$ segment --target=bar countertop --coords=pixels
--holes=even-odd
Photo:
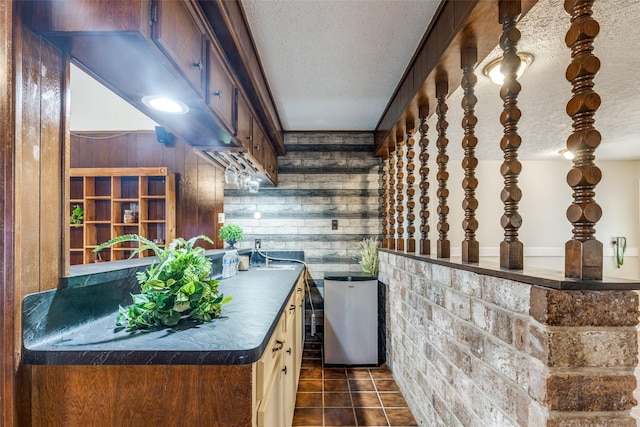
[[[97,285],[43,292],[26,296],[23,302],[23,328],[24,364],[75,365],[217,364],[224,365],[253,363],[261,357],[298,279],[303,273],[303,264],[295,264],[294,269],[266,270],[253,267],[230,278],[220,280],[219,292],[234,298],[224,306],[220,317],[206,323],[179,325],[173,328],[131,333],[116,327],[117,306],[131,303],[130,292],[139,292],[127,280],[127,285],[105,286]]]

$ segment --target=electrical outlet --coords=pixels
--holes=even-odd
[[[332,228],[332,230],[338,230],[338,220],[332,220],[331,224]]]
[[[254,242],[254,248],[259,249],[261,248],[261,239],[255,239]]]

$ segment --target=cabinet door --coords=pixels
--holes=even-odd
[[[152,28],[152,36],[155,42],[160,48],[175,65],[193,87],[199,96],[203,97],[205,86],[205,41],[204,30],[193,16],[183,0],[158,0],[155,4],[157,5],[156,20]]]
[[[296,350],[299,345],[296,334],[298,330],[295,326],[295,321],[299,311],[297,306],[295,306],[293,318],[291,323],[288,327],[287,333],[285,339],[285,352],[283,355],[283,365],[282,372],[284,384],[283,385],[283,392],[282,409],[284,413],[284,417],[285,423],[282,425],[291,425],[292,423],[295,405],[297,386],[296,363]]]
[[[277,184],[277,176],[278,172],[277,169],[277,158],[274,151],[268,143],[265,141],[263,142],[264,162],[264,168],[267,175],[272,181],[275,184]]]
[[[253,146],[252,141],[252,124],[253,118],[251,112],[247,103],[243,96],[238,95],[237,100],[237,136],[238,140],[242,145],[247,153],[251,154]]]
[[[262,166],[264,163],[263,145],[264,141],[264,134],[261,128],[255,119],[253,121],[252,138],[253,146],[252,153],[258,164]]]
[[[208,68],[208,91],[207,102],[223,123],[230,135],[236,136],[235,113],[235,88],[229,75],[212,43],[209,43],[208,56],[209,61]]]
[[[283,427],[281,426],[291,425],[290,419],[288,425],[285,418],[282,404],[284,383],[284,374],[280,369],[276,374],[271,387],[263,400],[262,400],[258,409],[258,427]],[[281,364],[279,363],[277,367],[279,369]],[[282,358],[280,356],[279,361],[280,362]]]

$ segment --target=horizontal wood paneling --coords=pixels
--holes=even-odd
[[[71,139],[71,167],[94,168],[149,167],[168,167],[168,172],[177,173],[176,192],[176,236],[188,238],[203,234],[216,241],[218,232],[217,214],[224,212],[224,181],[223,172],[208,163],[195,154],[192,148],[182,140],[175,140],[169,145],[158,143],[153,131],[140,131],[127,133],[109,132],[95,133],[83,132],[73,133]],[[204,248],[214,248],[205,242],[200,242]],[[222,241],[218,241],[215,247],[222,247]]]

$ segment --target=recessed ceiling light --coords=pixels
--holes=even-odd
[[[495,83],[499,85],[502,85],[504,81],[504,75],[500,72],[500,67],[504,57],[500,57],[493,60],[486,65],[483,70],[484,75],[488,77]],[[522,75],[526,69],[531,63],[533,59],[533,55],[529,53],[524,52],[520,52],[516,54],[520,57],[521,62],[516,72],[518,80]]]
[[[169,98],[161,96],[146,96],[142,98],[142,102],[147,106],[156,110],[169,113],[176,114],[186,114],[189,110],[188,106],[182,102]]]

